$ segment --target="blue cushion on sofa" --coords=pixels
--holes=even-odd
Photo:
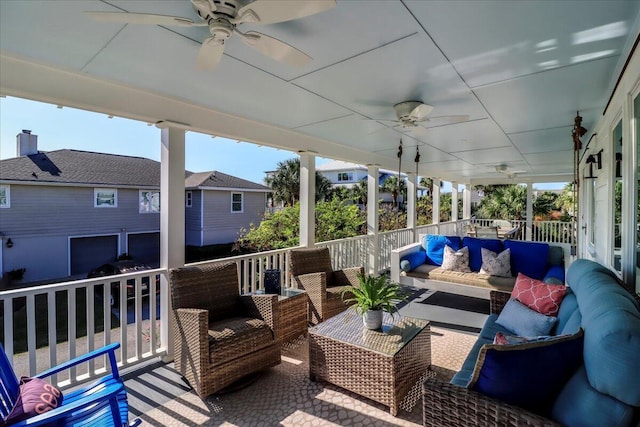
[[[401,258],[400,267],[402,271],[408,272],[414,269],[418,266],[425,263],[427,256],[424,250],[421,249],[406,255]]]
[[[427,262],[429,264],[441,266],[442,264],[444,253],[444,249],[445,245],[450,246],[455,252],[461,248],[461,241],[459,236],[428,235],[425,236]]]
[[[482,265],[482,259],[481,248],[485,248],[496,253],[502,252],[503,248],[502,241],[497,239],[489,239],[468,237],[464,237],[462,242],[463,246],[467,246],[469,249],[469,266],[472,271],[477,272],[479,271]]]
[[[481,350],[468,388],[497,399],[545,415],[549,413],[554,400],[565,384],[582,363],[583,341],[583,333],[581,329],[577,334],[549,340],[510,345],[484,345]]]
[[[510,240],[505,240],[504,247],[511,249],[511,260],[512,274],[515,275],[522,273],[534,279],[542,280],[547,270],[547,260],[549,248],[548,244],[544,243],[540,243]]]
[[[536,312],[512,297],[508,301],[497,318],[496,323],[504,327],[512,333],[521,336],[532,337],[548,335],[557,321],[556,317],[549,316]]]
[[[593,427],[610,426],[630,426],[634,412],[634,408],[606,395],[601,394],[591,387],[583,365],[572,376],[559,394],[552,407],[551,418],[567,426]]]
[[[549,267],[543,279],[543,283],[558,285],[564,285],[565,273],[563,266],[553,265]]]

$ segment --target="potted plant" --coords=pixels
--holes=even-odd
[[[385,311],[393,315],[397,310],[396,303],[407,299],[399,285],[390,281],[386,276],[359,275],[359,287],[351,286],[342,291],[342,299],[347,304],[352,303],[358,313],[362,314],[365,327],[369,329],[380,329],[382,325],[383,312]]]

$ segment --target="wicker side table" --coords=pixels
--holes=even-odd
[[[308,304],[306,292],[305,291],[292,288],[283,288],[278,299],[278,306],[280,311],[279,322],[279,340],[280,344],[286,343],[302,335],[306,335],[308,328],[307,304]]]
[[[392,415],[396,417],[400,402],[426,371],[431,362],[430,331],[429,321],[397,316],[393,318],[386,313],[383,322],[383,331],[372,331],[364,329],[361,317],[351,308],[309,329],[310,379],[326,381],[388,406]]]

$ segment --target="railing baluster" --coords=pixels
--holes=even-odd
[[[27,329],[27,347],[29,355],[29,370],[31,377],[37,373],[36,358],[36,340],[35,297],[32,293],[26,297]]]
[[[57,326],[56,321],[57,315],[56,304],[56,295],[55,291],[51,291],[46,294],[47,300],[48,337],[49,351],[49,365],[47,369],[57,365]],[[53,384],[57,384],[58,382],[57,374],[51,375],[51,380]]]
[[[76,357],[76,326],[77,322],[76,303],[76,288],[74,286],[68,290],[67,298],[68,302],[67,310],[68,308],[68,340],[69,360]],[[69,381],[74,382],[77,380],[77,371],[75,366],[69,370]]]
[[[94,306],[94,285],[86,287],[86,328],[88,349],[87,350],[89,353],[95,349],[94,337],[95,331],[95,315],[94,311],[89,308]],[[88,372],[91,377],[95,374],[95,359],[90,359],[88,365]]]

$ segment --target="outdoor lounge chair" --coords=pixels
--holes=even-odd
[[[277,294],[253,295],[239,295],[238,271],[236,263],[219,264],[211,263],[170,270],[171,295],[175,319],[174,326],[175,348],[174,367],[182,374],[202,398],[223,389],[243,377],[280,363],[280,348],[277,335]]]
[[[352,285],[357,287],[359,283],[358,274],[365,274],[362,266],[333,271],[330,253],[328,248],[320,248],[318,249],[296,249],[290,251],[290,273],[292,277],[292,286],[305,290],[309,299],[309,322],[316,324],[325,320],[345,310],[349,306],[343,303],[341,292],[346,287]]]
[[[68,361],[43,372],[30,379],[22,378],[23,386],[16,376],[2,345],[0,345],[0,425],[10,415],[15,406],[12,418],[22,410],[29,415],[28,418],[8,423],[10,427],[43,425],[70,426],[128,426],[128,411],[127,396],[123,381],[118,372],[115,351],[121,344],[114,343]],[[62,393],[61,397],[56,395],[60,392],[47,383],[36,380],[43,379],[108,353],[111,372],[90,385]],[[46,401],[46,409],[39,409],[33,402],[34,395]]]

